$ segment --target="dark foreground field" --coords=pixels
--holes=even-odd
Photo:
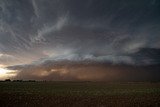
[[[141,106],[148,107],[146,106],[160,107],[160,83],[116,83],[94,82],[0,82],[0,107],[54,107],[58,106],[67,107],[87,107],[85,106],[92,107],[107,107],[109,106],[118,107],[132,106],[137,107]]]

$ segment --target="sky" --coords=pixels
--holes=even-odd
[[[160,1],[158,0],[0,0],[0,75],[0,79],[8,78],[29,80],[30,79],[40,80],[71,81],[77,80],[88,81],[160,81]]]

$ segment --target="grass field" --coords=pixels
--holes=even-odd
[[[108,107],[126,107],[130,106],[137,107],[148,107],[146,106],[160,107],[160,83],[117,83],[97,82],[0,82],[0,107],[54,107],[58,106],[63,107]]]

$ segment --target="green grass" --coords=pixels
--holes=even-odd
[[[46,107],[51,106],[57,106],[80,107],[89,106],[87,107],[94,106],[98,107],[101,106],[155,106],[160,106],[160,83],[118,83],[96,82],[0,82],[0,103],[3,102],[3,106],[16,106],[14,107],[23,106],[42,106]]]

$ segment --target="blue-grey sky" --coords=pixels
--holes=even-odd
[[[136,68],[141,69],[145,66],[149,67],[157,65],[160,63],[160,0],[0,0],[0,64],[9,68],[17,71],[17,77],[29,79],[32,77],[37,79],[49,78],[52,80],[68,80],[68,74],[70,79],[83,79],[107,79],[107,72],[118,66],[124,66],[112,71],[120,72],[122,68],[130,68],[138,66],[142,68]],[[97,71],[93,70],[92,66],[96,66]],[[141,78],[138,73],[136,73],[137,78]],[[160,70],[156,67],[156,71]],[[84,66],[87,66],[86,70]],[[78,71],[74,70],[78,68]]]

